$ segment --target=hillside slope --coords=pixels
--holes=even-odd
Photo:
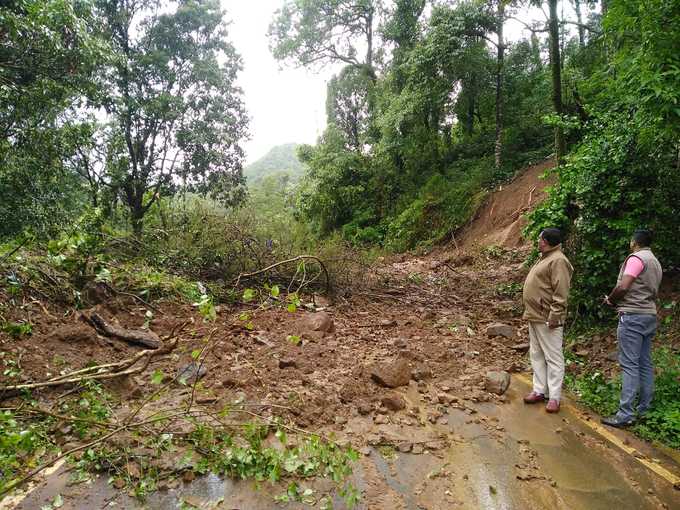
[[[300,177],[304,172],[304,167],[297,157],[296,152],[298,144],[292,143],[274,146],[266,155],[254,162],[248,165],[244,169],[244,174],[248,181],[253,182],[273,174],[282,172],[288,174],[294,178]]]
[[[457,247],[464,248],[482,247],[495,245],[510,248],[518,247],[525,243],[520,233],[526,224],[525,214],[531,211],[546,198],[545,188],[554,183],[554,176],[542,178],[544,172],[554,166],[554,161],[550,159],[529,167],[521,173],[509,184],[500,186],[498,190],[494,191],[480,208],[467,226],[462,229],[456,239]]]

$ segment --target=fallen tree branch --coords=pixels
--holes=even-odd
[[[326,267],[322,261],[318,257],[310,255],[300,255],[289,259],[277,262],[257,271],[249,273],[240,273],[235,282],[234,287],[237,287],[240,283],[241,279],[256,276],[267,272],[277,267],[287,264],[300,261],[309,260],[314,260],[319,264],[326,279],[326,292],[330,294],[331,288],[331,281]]]
[[[153,349],[158,349],[161,345],[160,340],[156,334],[150,331],[130,330],[107,323],[103,318],[96,313],[91,313],[89,319],[97,331],[101,334],[110,337],[119,338],[133,344],[140,345]]]

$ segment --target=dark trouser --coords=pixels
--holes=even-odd
[[[620,316],[617,330],[619,353],[619,361],[622,371],[622,389],[619,409],[617,415],[620,419],[631,420],[636,416],[635,399],[639,392],[639,404],[636,412],[642,416],[649,408],[653,397],[654,387],[654,369],[651,357],[651,344],[657,329],[657,316],[649,314],[637,314],[625,313]]]

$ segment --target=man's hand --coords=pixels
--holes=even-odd
[[[605,295],[603,298],[602,304],[605,305],[612,307],[614,306],[612,302],[610,301],[609,296]]]

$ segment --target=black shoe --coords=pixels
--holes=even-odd
[[[618,415],[614,415],[609,417],[601,419],[601,423],[612,427],[619,428],[624,428],[633,425],[636,421],[634,419],[630,419],[626,420],[617,416]]]

